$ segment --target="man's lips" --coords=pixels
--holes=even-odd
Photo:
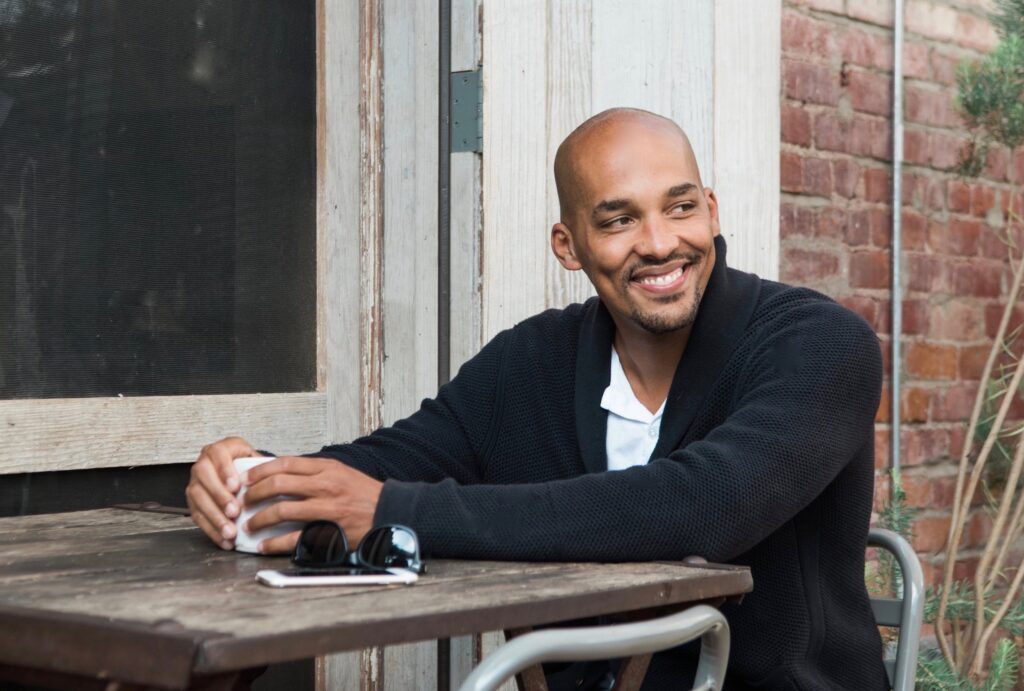
[[[641,276],[634,275],[630,282],[646,292],[661,294],[672,292],[678,289],[685,281],[689,274],[693,263],[686,263],[667,270],[653,271],[645,270]]]

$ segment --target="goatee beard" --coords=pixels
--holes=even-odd
[[[657,335],[668,333],[689,327],[694,323],[702,297],[702,291],[698,285],[694,287],[694,298],[690,307],[684,314],[671,316],[642,312],[635,304],[631,308],[630,318],[633,322],[649,333]],[[663,301],[670,304],[685,296],[679,295]]]

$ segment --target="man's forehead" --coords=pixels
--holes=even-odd
[[[574,208],[591,207],[602,200],[591,197],[606,195],[614,187],[625,188],[634,186],[643,178],[674,178],[669,182],[658,181],[657,186],[666,188],[686,182],[691,182],[702,188],[696,159],[685,133],[671,120],[647,111],[625,108],[617,108],[602,112],[585,121],[562,142],[555,157],[555,178],[563,220]]]
[[[570,158],[576,161],[590,157],[629,148],[642,140],[653,139],[661,140],[662,144],[672,146],[681,150],[690,151],[690,145],[685,135],[680,128],[671,121],[651,113],[627,111],[623,113],[611,115],[576,130],[563,143],[569,150]]]
[[[672,196],[678,194],[681,186],[700,186],[700,177],[692,151],[684,135],[667,128],[632,128],[627,126],[588,134],[588,138],[579,142],[578,147],[573,151],[571,175],[575,178],[578,190],[584,197],[605,196],[610,190],[625,189],[657,180],[659,189],[649,191]]]

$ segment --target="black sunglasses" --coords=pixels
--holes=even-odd
[[[295,565],[305,568],[328,568],[342,566],[352,566],[378,570],[401,568],[420,574],[426,571],[420,556],[417,534],[408,527],[397,525],[386,525],[371,529],[360,541],[355,550],[350,552],[344,530],[335,521],[317,520],[306,524],[301,532],[291,560]]]

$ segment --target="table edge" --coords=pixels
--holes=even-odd
[[[190,682],[201,645],[225,637],[224,633],[186,628],[173,619],[159,620],[150,624],[115,618],[103,619],[88,615],[49,611],[0,603],[0,617],[7,625],[0,628],[0,665],[47,670],[96,679],[106,679],[172,689],[186,688]],[[142,658],[137,655],[140,638],[148,654]],[[159,659],[159,664],[152,664],[153,659]]]
[[[489,607],[447,615],[442,619],[436,615],[415,616],[404,620],[357,626],[353,624],[342,629],[327,626],[301,631],[242,638],[223,636],[202,641],[197,652],[195,670],[196,674],[210,674],[360,649],[372,646],[397,644],[536,625],[684,604],[705,602],[752,592],[753,584],[749,567],[710,564],[690,567],[716,571],[715,578],[701,585],[695,597],[691,592],[694,582],[662,581],[641,585],[627,591],[606,593],[596,599],[593,593],[565,596],[544,602],[543,617],[536,617],[535,603],[523,602]],[[688,594],[683,596],[684,586]]]

